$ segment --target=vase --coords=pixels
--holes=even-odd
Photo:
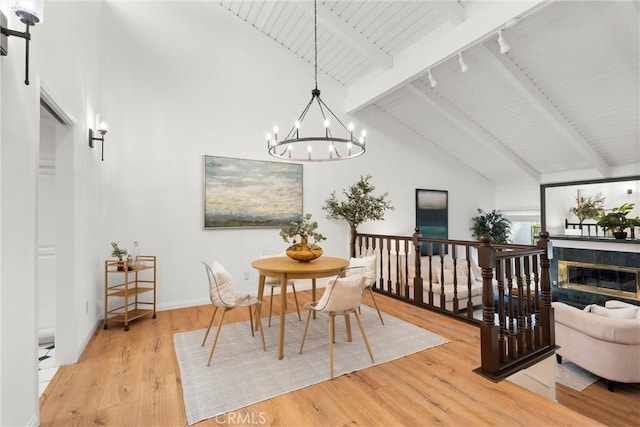
[[[287,248],[286,252],[287,256],[297,261],[302,262],[308,262],[320,257],[323,253],[322,249],[318,246],[314,244],[309,245],[306,236],[301,238],[301,242],[293,245]]]
[[[613,234],[616,240],[617,239],[626,239],[627,235],[627,232],[622,231],[620,232],[614,232]]]

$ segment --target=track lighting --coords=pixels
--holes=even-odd
[[[501,54],[505,54],[510,50],[510,46],[507,43],[502,34],[503,30],[499,30],[498,35],[498,43],[500,47],[500,50]]]
[[[469,68],[462,55],[462,52],[460,52],[459,55],[459,62],[461,69],[461,70],[463,73],[467,72]]]
[[[430,82],[430,86],[433,88],[437,86],[438,82],[433,78],[432,73],[430,68],[428,71],[428,77]]]

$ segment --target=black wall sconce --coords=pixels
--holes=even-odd
[[[41,21],[43,16],[43,8],[42,1],[16,1],[12,9],[15,13],[26,26],[25,32],[20,32],[7,28],[7,18],[4,14],[0,12],[0,54],[5,57],[8,53],[8,37],[11,36],[22,38],[26,40],[25,80],[25,84],[29,86],[29,44],[31,39],[30,28]]]
[[[89,132],[89,147],[94,149],[94,141],[101,141],[101,161],[104,161],[104,136],[108,131],[106,123],[102,121],[97,121],[98,126],[95,132],[90,127]],[[101,136],[95,136],[97,132]]]

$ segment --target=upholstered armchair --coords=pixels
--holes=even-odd
[[[605,307],[590,304],[582,310],[560,302],[552,302],[555,314],[555,334],[556,344],[560,347],[555,353],[560,364],[563,357],[594,374],[606,379],[609,391],[613,391],[615,382],[631,383],[640,382],[640,306],[612,300],[606,302]]]

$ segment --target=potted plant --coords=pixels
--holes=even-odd
[[[604,210],[604,205],[605,197],[599,193],[592,197],[585,197],[578,194],[576,197],[576,206],[570,208],[570,213],[577,217],[581,228],[583,222],[588,219],[598,219],[600,215]]]
[[[601,212],[601,213],[596,224],[604,229],[602,230],[612,232],[616,239],[626,239],[627,233],[623,230],[640,225],[640,217],[630,218],[626,218],[629,213],[636,205],[632,203],[625,203],[617,207],[612,208],[609,213]]]
[[[118,246],[119,242],[111,242],[112,250],[112,256],[116,257],[119,261],[118,266],[118,270],[124,270],[124,266],[123,257],[127,256],[128,252],[127,253],[127,249],[123,249]]]
[[[358,182],[350,186],[347,190],[342,189],[346,200],[339,201],[334,190],[331,194],[329,198],[325,200],[325,205],[321,208],[328,212],[327,219],[343,220],[347,221],[350,227],[351,237],[351,257],[355,257],[355,243],[357,231],[357,227],[364,222],[371,220],[383,220],[385,210],[394,210],[394,208],[387,199],[388,193],[384,193],[378,196],[372,194],[375,188],[369,181],[372,175],[368,175],[365,177],[361,176]]]
[[[318,223],[311,220],[312,215],[308,213],[303,216],[302,221],[293,221],[281,228],[280,235],[287,244],[292,239],[293,245],[288,248],[286,252],[289,257],[298,261],[307,262],[322,256],[322,249],[314,243],[327,239],[322,234],[316,231],[318,227]],[[314,240],[310,246],[308,240],[310,236]],[[301,243],[295,243],[299,237]]]
[[[480,240],[481,236],[485,234],[490,235],[494,243],[509,243],[509,237],[511,222],[501,213],[494,210],[488,213],[478,208],[478,212],[480,215],[472,218],[473,226],[469,229],[473,232],[472,235],[475,239]]]

